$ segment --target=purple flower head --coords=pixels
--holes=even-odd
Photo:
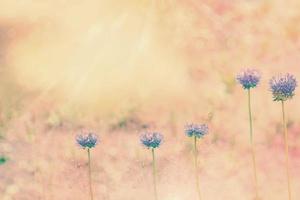
[[[244,70],[238,74],[236,78],[238,82],[242,85],[244,89],[248,89],[256,87],[259,82],[261,77],[259,72],[257,70],[253,69],[246,69]]]
[[[205,124],[187,124],[185,127],[185,132],[187,136],[192,137],[194,136],[198,138],[201,138],[208,133],[208,126]]]
[[[291,99],[294,95],[295,88],[297,87],[297,83],[296,79],[293,75],[289,74],[284,74],[286,75],[280,75],[271,79],[269,83],[270,85],[270,89],[273,95],[273,100],[276,101],[284,101],[288,99]]]
[[[149,148],[155,148],[159,147],[162,142],[163,138],[162,134],[161,134],[157,132],[146,132],[142,134],[140,138],[141,143],[145,146]]]
[[[79,145],[83,148],[91,148],[95,147],[98,141],[98,137],[96,135],[91,132],[85,132],[81,134],[76,137],[76,140]]]

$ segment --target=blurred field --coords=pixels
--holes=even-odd
[[[188,122],[207,122],[211,132],[199,145],[201,173],[200,182],[204,200],[253,200],[254,196],[249,140],[246,101],[246,94],[235,81],[235,75],[243,67],[255,67],[262,72],[262,82],[253,94],[254,129],[257,158],[260,196],[264,200],[279,200],[288,199],[284,163],[284,154],[280,104],[273,102],[268,87],[268,81],[274,74],[292,72],[300,81],[300,1],[296,0],[230,0],[226,1],[208,0],[197,1],[193,0],[91,0],[87,1],[69,0],[0,0],[0,155],[8,160],[0,163],[0,200],[88,200],[87,161],[85,152],[76,145],[74,137],[83,129],[94,129],[100,137],[101,142],[92,152],[93,182],[96,200],[152,200],[151,153],[139,144],[139,134],[148,128],[162,131],[166,140],[157,152],[158,176],[158,191],[160,200],[189,200],[196,199],[193,176],[192,143],[183,133],[183,127]],[[300,95],[298,91],[296,96],[287,103],[288,123],[290,147],[293,200],[300,199]]]

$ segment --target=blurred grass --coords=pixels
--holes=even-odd
[[[8,160],[8,158],[3,156],[0,156],[0,165],[1,165],[5,164]]]

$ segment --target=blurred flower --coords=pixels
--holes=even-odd
[[[274,101],[284,101],[293,97],[294,95],[294,91],[297,86],[297,82],[294,76],[290,74],[284,74],[286,75],[282,75],[275,77],[272,78],[269,83],[270,83],[270,88],[272,92]]]
[[[189,124],[185,126],[185,132],[187,136],[191,137],[196,136],[197,138],[201,138],[208,133],[208,126],[205,124]]]
[[[96,146],[98,140],[97,136],[92,133],[84,133],[82,134],[77,136],[76,140],[79,145],[84,148],[92,148]]]
[[[140,139],[140,140],[144,146],[148,147],[149,148],[155,148],[159,147],[163,139],[163,137],[160,133],[156,132],[147,132],[143,134],[142,135]]]
[[[253,69],[245,69],[237,75],[237,81],[242,85],[244,89],[248,89],[256,87],[260,80],[260,74],[257,70]]]

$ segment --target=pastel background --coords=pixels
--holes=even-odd
[[[247,99],[246,92],[236,83],[235,76],[242,68],[251,67],[258,69],[262,75],[261,83],[252,93],[254,128],[258,170],[259,191],[263,200],[280,200],[287,199],[284,150],[281,123],[281,104],[273,102],[267,81],[275,74],[290,72],[300,81],[300,0],[230,0],[226,1],[210,0],[62,0],[0,0],[0,156],[5,156],[8,160],[0,166],[0,200],[82,200],[88,197],[86,154],[76,144],[74,137],[84,128],[96,131],[101,141],[92,152],[92,164],[95,199],[104,200],[152,200],[151,154],[138,142],[141,131],[148,129],[162,131],[165,141],[157,151],[158,191],[160,200],[196,200],[193,174],[192,141],[184,135],[184,125],[189,122],[209,123],[210,133],[199,143],[200,184],[204,200],[252,200],[254,196],[248,126]],[[290,148],[293,199],[300,199],[300,93],[296,90],[296,96],[286,103]]]

